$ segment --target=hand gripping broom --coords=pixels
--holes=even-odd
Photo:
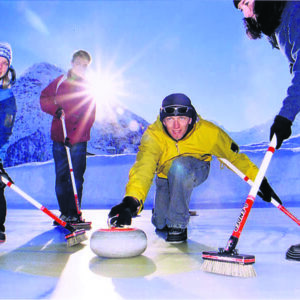
[[[276,135],[274,134],[257,174],[243,208],[237,221],[233,232],[229,239],[225,248],[219,248],[219,252],[202,252],[202,257],[204,261],[201,267],[203,271],[225,275],[243,277],[255,277],[256,273],[254,267],[252,266],[255,262],[255,255],[239,254],[236,248],[240,235],[247,219],[262,181],[264,177],[272,156],[275,151],[275,147],[277,142]]]
[[[75,203],[78,217],[79,217],[80,223],[76,223],[72,224],[72,226],[80,228],[85,228],[83,229],[90,230],[91,228],[91,223],[93,222],[86,222],[86,221],[82,219],[82,213],[81,213],[77,190],[76,186],[75,179],[72,162],[70,150],[71,145],[68,141],[65,120],[65,114],[63,110],[62,109],[62,114],[60,119],[61,119],[64,137],[65,143],[64,143],[67,155],[68,162],[69,166],[70,174],[74,196]]]
[[[226,165],[230,169],[234,172],[241,178],[251,186],[253,186],[253,182],[246,176],[236,167],[230,162],[227,160],[223,158],[219,158],[220,161]],[[300,220],[298,219],[281,204],[273,198],[271,198],[271,203],[280,210],[284,213],[300,226]]]
[[[45,207],[43,206],[34,199],[24,192],[19,188],[15,185],[4,169],[2,163],[0,165],[0,178],[3,183],[10,188],[20,195],[25,199],[28,201],[37,208],[46,214],[53,219],[63,227],[67,229],[70,233],[66,235],[65,236],[65,237],[67,241],[67,246],[70,247],[80,243],[83,241],[87,240],[87,237],[85,233],[85,230],[77,230],[67,223],[59,218],[50,211]]]

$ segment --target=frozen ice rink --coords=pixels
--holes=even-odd
[[[162,236],[157,235],[150,221],[151,211],[147,210],[133,220],[133,226],[144,230],[148,238],[147,250],[141,256],[127,259],[106,259],[97,257],[91,250],[89,240],[67,249],[63,229],[52,227],[52,219],[35,209],[9,209],[7,220],[7,242],[0,246],[0,299],[170,299],[300,299],[299,275],[300,271],[300,262],[286,261],[285,256],[286,249],[292,244],[300,243],[299,226],[275,207],[270,208],[253,208],[240,238],[238,246],[240,253],[256,255],[254,267],[258,276],[253,278],[241,278],[218,275],[201,271],[200,267],[202,263],[201,252],[225,246],[241,209],[211,209],[197,210],[198,215],[191,217],[188,233],[188,242],[180,244],[167,244]],[[89,238],[94,230],[106,227],[107,210],[84,210],[85,219],[93,220],[93,228],[88,234]],[[299,218],[300,208],[292,207],[288,209]]]

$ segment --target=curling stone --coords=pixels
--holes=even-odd
[[[134,228],[112,228],[110,229],[100,229],[92,233],[90,240],[90,245],[91,249],[97,256],[109,258],[126,258],[138,256],[144,252],[147,246],[147,237],[144,231]]]

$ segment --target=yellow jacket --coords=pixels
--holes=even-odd
[[[220,128],[214,124],[200,118],[195,124],[193,128],[184,139],[177,141],[173,140],[165,131],[159,117],[156,121],[148,127],[142,137],[140,146],[137,155],[136,160],[129,173],[129,180],[126,186],[126,196],[132,196],[144,202],[152,183],[155,173],[159,177],[166,178],[169,170],[172,164],[173,160],[181,156],[191,156],[203,161],[211,161],[213,156],[227,159],[254,182],[258,169],[245,154],[235,152],[231,149],[233,145],[237,146],[229,136]]]

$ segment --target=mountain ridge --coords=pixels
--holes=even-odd
[[[29,162],[44,161],[52,159],[52,142],[50,138],[50,129],[52,120],[52,116],[41,111],[39,99],[41,92],[48,84],[60,75],[67,72],[53,65],[44,62],[35,64],[26,70],[16,82],[12,89],[16,99],[18,111],[16,117],[12,136],[10,138],[4,161],[4,166],[13,166]],[[134,153],[137,151],[141,137],[148,124],[144,119],[131,112],[125,107],[120,104],[111,104],[114,114],[114,118],[107,118],[100,121],[96,120],[91,131],[91,139],[88,143],[88,152],[94,154],[111,154]]]
[[[46,62],[41,62],[33,65],[29,68],[17,79],[16,83],[12,88],[16,99],[18,111],[16,117],[13,134],[10,138],[4,161],[4,166],[12,166],[30,162],[42,162],[52,159],[52,142],[50,138],[50,130],[52,117],[41,110],[39,100],[41,92],[48,84],[60,75],[66,73],[64,70]],[[119,103],[110,103],[109,111],[102,112],[105,117],[100,120],[96,120],[91,131],[91,139],[88,143],[88,152],[92,154],[117,154],[136,153],[143,133],[149,124],[146,120],[135,114]],[[226,131],[235,142],[240,145],[241,151],[259,151],[265,149],[267,142],[268,144],[269,130],[272,122],[271,120],[260,125],[238,132],[229,132],[221,125],[216,122],[213,122]],[[300,148],[300,123],[297,117],[292,128],[293,132],[293,136],[282,144],[282,149]],[[102,104],[101,110],[107,109]]]

